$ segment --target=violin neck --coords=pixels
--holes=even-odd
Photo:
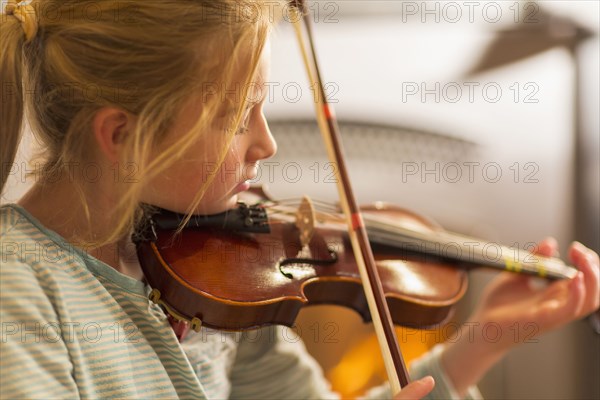
[[[475,267],[481,266],[538,276],[550,279],[564,279],[573,278],[577,273],[576,269],[566,265],[560,259],[541,256],[516,248],[499,245],[498,243],[484,241],[471,237],[444,231],[434,231],[414,230],[396,226],[383,218],[378,218],[371,215],[363,215],[370,240],[375,243],[393,247],[409,253],[431,255],[442,259],[455,261]]]

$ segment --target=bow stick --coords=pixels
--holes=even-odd
[[[364,224],[351,187],[349,176],[347,171],[338,127],[333,109],[327,100],[318,66],[310,22],[310,17],[302,0],[291,0],[293,14],[291,20],[294,26],[310,83],[315,89],[315,105],[318,124],[325,143],[329,159],[335,167],[336,181],[341,204],[348,226],[349,236],[357,263],[366,297],[383,358],[391,388],[394,395],[400,392],[401,388],[409,383],[409,377],[398,343],[394,328]],[[310,48],[310,54],[307,50],[302,31],[302,21],[303,19]]]

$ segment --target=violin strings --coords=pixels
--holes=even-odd
[[[437,248],[436,254],[448,244],[455,244],[461,247],[461,253],[468,254],[467,261],[479,262],[485,266],[507,268],[505,255],[514,254],[509,260],[519,263],[519,268],[538,270],[541,266],[545,271],[559,275],[570,276],[571,267],[564,265],[561,260],[535,255],[521,249],[494,244],[503,255],[494,260],[481,250],[476,251],[467,245],[475,243],[482,243],[484,248],[492,243],[466,236],[444,231],[427,233],[404,227],[390,225],[389,223],[370,216],[364,216],[371,238],[388,239],[384,240],[388,244],[399,241],[399,237],[404,237],[404,241],[420,246]],[[534,260],[526,261],[531,256],[539,257],[539,263],[534,262],[532,266],[527,266]]]
[[[416,231],[405,227],[391,226],[387,223],[382,223],[377,218],[373,219],[369,216],[365,216],[365,221],[367,225],[374,224],[373,228],[386,231],[391,234],[403,236],[412,238],[412,240],[418,240],[421,244],[426,243],[441,245],[450,241],[461,243],[459,239],[472,241],[476,239],[467,236],[446,231],[442,232],[432,232],[428,233]],[[345,219],[338,212],[332,213],[325,210],[339,211],[334,205],[326,201],[311,199],[315,206],[317,222],[322,223],[329,221],[344,223]],[[272,215],[295,216],[295,211],[289,209],[279,208],[277,206],[298,206],[302,200],[298,198],[289,198],[276,201],[268,201],[264,203],[265,207],[271,209]],[[550,257],[550,260],[544,260],[544,268],[549,272],[554,272],[558,273],[565,269],[563,265],[554,265]],[[522,261],[525,257],[520,249],[516,249],[505,246],[500,246],[504,253],[508,254],[516,250],[518,255],[516,260]],[[276,221],[272,224],[281,224],[286,223],[285,221]],[[483,258],[478,261],[490,265]],[[376,238],[376,233],[372,231]]]

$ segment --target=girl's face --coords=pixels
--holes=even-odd
[[[256,80],[250,87],[248,98],[252,101],[244,113],[241,130],[236,133],[231,145],[226,154],[223,164],[217,169],[221,143],[224,141],[226,133],[218,129],[200,136],[192,146],[185,152],[184,156],[152,180],[148,188],[144,190],[142,201],[150,204],[181,213],[185,213],[198,192],[208,180],[211,173],[217,170],[216,175],[208,187],[198,207],[194,210],[194,214],[213,214],[222,212],[235,206],[240,192],[248,189],[248,181],[254,179],[258,173],[258,164],[260,160],[268,158],[276,152],[276,144],[270,132],[262,110],[267,92],[265,85],[269,71],[270,55],[268,42],[261,57]],[[177,139],[177,135],[187,131],[195,122],[198,111],[202,106],[201,99],[190,102],[183,108],[166,141]],[[223,117],[220,124],[225,123]]]

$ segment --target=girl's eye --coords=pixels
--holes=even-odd
[[[236,134],[239,135],[248,133],[249,129],[248,130],[248,125],[251,113],[250,110],[251,112],[252,107],[248,107],[246,111],[241,125],[238,130]]]

